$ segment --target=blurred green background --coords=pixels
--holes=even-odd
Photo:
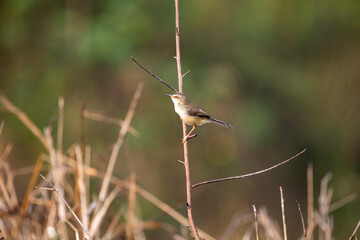
[[[333,172],[334,202],[354,192],[359,194],[360,178],[360,102],[359,98],[360,82],[360,2],[356,0],[299,1],[257,0],[224,1],[206,0],[180,1],[182,62],[184,71],[191,70],[184,80],[184,91],[190,98],[208,111],[212,116],[235,125],[233,131],[210,124],[196,129],[198,137],[189,141],[193,182],[251,172],[265,168],[288,158],[306,147],[308,151],[298,159],[278,169],[257,177],[202,187],[193,191],[195,221],[199,227],[215,236],[221,236],[235,211],[250,211],[253,204],[267,207],[272,217],[281,222],[279,186],[283,186],[286,203],[287,222],[292,240],[301,235],[301,226],[294,199],[298,200],[306,213],[306,168],[309,161],[314,163],[315,197],[319,194],[320,179],[328,172]],[[137,84],[144,80],[145,88],[131,125],[140,132],[139,138],[128,135],[126,147],[129,154],[121,154],[114,174],[126,178],[129,173],[129,167],[125,158],[133,162],[139,184],[186,215],[184,176],[183,167],[176,162],[182,158],[181,125],[170,100],[164,95],[171,91],[148,75],[129,59],[133,56],[159,76],[175,87],[177,83],[175,59],[174,1],[121,0],[81,1],[2,0],[0,6],[0,89],[42,129],[56,117],[58,96],[64,95],[65,101],[64,147],[69,147],[80,138],[80,110],[84,103],[88,110],[123,119]],[[33,164],[43,146],[13,117],[1,111],[1,119],[5,119],[4,134],[7,140],[15,144],[10,161],[14,168]],[[87,120],[85,134],[86,143],[92,146],[92,165],[104,170],[112,143],[116,140],[119,128]],[[337,239],[348,238],[355,226],[360,214],[359,199],[334,212],[334,234]],[[173,221],[158,209],[143,202],[142,214],[145,220]]]

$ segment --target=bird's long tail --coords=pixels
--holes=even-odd
[[[212,122],[227,128],[233,128],[230,124],[223,121],[211,118],[210,117],[210,121],[212,121]]]

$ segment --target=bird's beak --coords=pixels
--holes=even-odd
[[[166,94],[166,96],[171,97],[173,96],[170,94]]]

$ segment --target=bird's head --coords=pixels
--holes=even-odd
[[[173,94],[166,94],[166,96],[169,96],[175,105],[176,104],[184,104],[186,100],[186,96],[182,93],[178,93],[180,92]]]

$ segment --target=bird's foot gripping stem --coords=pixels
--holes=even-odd
[[[182,139],[182,144],[183,144],[187,141],[197,136],[197,134],[192,134],[194,135],[188,135]]]

